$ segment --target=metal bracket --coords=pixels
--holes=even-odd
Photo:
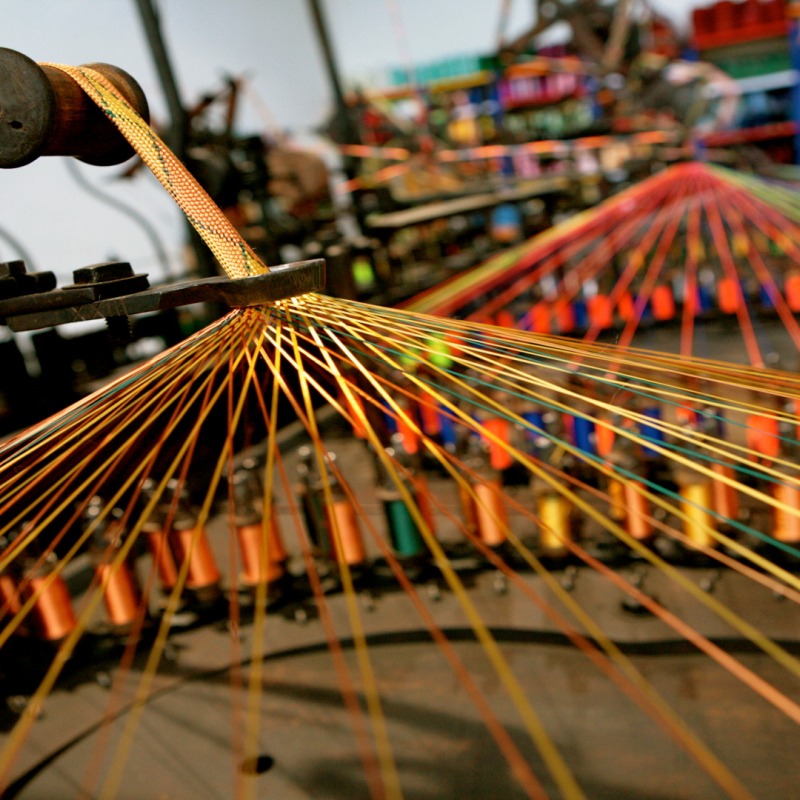
[[[236,279],[217,277],[141,289],[148,285],[146,275],[134,275],[129,265],[110,263],[75,271],[76,284],[59,289],[0,299],[0,321],[16,332],[34,330],[74,322],[97,319],[112,319],[204,302],[221,302],[233,308],[251,307],[286,299],[325,288],[325,262],[322,258],[272,267],[266,274]]]

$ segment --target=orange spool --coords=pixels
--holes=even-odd
[[[15,616],[21,609],[21,602],[16,582],[12,576],[8,574],[0,574],[0,606],[7,608],[3,616]]]
[[[800,312],[800,273],[792,273],[786,278],[784,286],[784,292],[786,301],[791,311],[796,312]]]
[[[440,434],[441,430],[441,424],[438,409],[437,400],[428,393],[423,393],[420,397],[420,402],[418,406],[420,419],[424,433],[428,436],[434,436]]]
[[[190,527],[182,530],[175,530],[176,537],[182,554],[182,560],[189,557],[189,564],[186,585],[187,589],[203,589],[216,584],[221,580],[221,575],[217,566],[204,529],[199,530],[193,549],[192,542],[195,535],[196,527]]]
[[[333,502],[332,508],[329,512],[335,521],[336,529],[338,533],[338,543],[335,536],[330,537],[335,541],[335,546],[341,546],[341,554],[344,561],[351,566],[362,564],[366,559],[366,553],[356,511],[349,499],[343,498]]]
[[[408,455],[415,455],[419,449],[419,437],[417,433],[411,426],[404,415],[397,416],[397,426],[400,436],[403,448]],[[410,409],[404,408],[405,415],[410,415]]]
[[[599,421],[595,423],[595,444],[598,456],[606,458],[611,452],[615,442],[615,431],[607,425]]]
[[[780,445],[778,423],[775,418],[754,414],[747,417],[746,443],[748,447],[766,458],[776,458],[780,451]]]
[[[587,310],[591,324],[602,330],[613,326],[613,309],[609,296],[602,294],[598,294],[588,300],[587,305]]]
[[[531,330],[536,333],[551,334],[551,326],[550,307],[547,302],[542,301],[535,304],[531,310]]]
[[[505,448],[504,448],[493,438],[486,437],[484,440],[489,445],[490,453],[490,463],[493,469],[500,471],[507,469],[513,465],[514,459]],[[498,417],[485,420],[482,426],[492,434],[503,442],[508,444],[509,440],[509,421],[503,418]]]
[[[178,570],[167,534],[161,528],[146,531],[149,547],[158,573],[159,579],[163,589],[169,591],[176,585],[178,576]]]
[[[719,514],[724,517],[734,521],[738,519],[739,505],[739,499],[738,494],[735,488],[720,480],[713,480],[713,490],[714,510]],[[712,466],[712,471],[729,479],[735,479],[735,470],[727,464],[715,463]]]
[[[132,625],[137,616],[140,599],[140,594],[133,574],[128,564],[124,562],[112,573],[110,564],[101,564],[96,567],[96,573],[101,585],[105,585],[104,596],[104,603],[109,619],[113,625],[121,627]]]
[[[459,484],[459,498],[461,506],[464,525],[468,532],[474,535],[478,535],[477,507],[474,499],[466,486]]]
[[[35,607],[40,634],[46,641],[57,641],[62,639],[74,630],[77,624],[68,587],[61,576],[57,574],[50,584],[46,586],[47,576],[31,578],[29,584],[29,591],[33,594],[42,591],[36,600]]]
[[[634,303],[632,294],[627,291],[622,294],[619,300],[617,307],[619,318],[626,322],[633,318],[634,314]]]
[[[773,535],[777,540],[785,543],[796,544],[800,543],[800,488],[780,483],[775,483],[772,487],[772,494],[775,499],[789,507],[792,511],[774,507],[773,514],[774,528]]]
[[[483,483],[475,484],[473,488],[477,498],[475,505],[477,532],[480,538],[487,546],[496,547],[502,544],[506,540],[507,516],[506,508],[503,498],[500,481],[492,480]]]
[[[281,544],[280,552],[275,550],[273,543],[273,525],[268,526],[267,532],[266,555],[266,568],[262,570],[262,554],[261,549],[264,532],[263,523],[255,523],[246,525],[237,526],[236,531],[239,546],[242,568],[240,575],[241,582],[248,586],[256,586],[262,583],[275,581],[284,574],[283,562],[286,557]]]
[[[508,310],[500,310],[495,317],[495,324],[498,326],[508,328],[516,328],[516,322],[514,317]]]
[[[651,295],[651,307],[653,316],[656,320],[663,321],[673,319],[675,315],[675,304],[673,294],[671,288],[666,285],[655,286]]]
[[[720,310],[726,313],[732,314],[737,312],[740,306],[740,289],[736,281],[731,278],[722,278],[717,284],[717,297]]]
[[[624,485],[624,502],[627,510],[626,521],[627,531],[631,537],[640,541],[646,540],[652,535],[653,529],[651,523],[647,518],[650,514],[650,506],[647,498],[641,493],[644,489],[644,485],[638,481],[630,481]]]
[[[567,301],[559,301],[554,304],[553,310],[556,323],[558,330],[561,334],[566,334],[570,333],[574,330],[576,323],[574,309],[571,303]]]

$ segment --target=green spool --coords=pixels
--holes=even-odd
[[[426,546],[409,510],[403,501],[399,499],[384,501],[386,515],[393,547],[398,555],[402,557],[411,557],[426,552]]]

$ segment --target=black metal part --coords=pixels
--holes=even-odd
[[[129,291],[135,280],[148,278],[141,275],[74,285],[57,290],[0,300],[0,313],[11,330],[15,332],[45,328],[67,323],[95,319],[107,319],[163,310],[200,302],[221,302],[232,308],[252,307],[323,289],[325,282],[325,262],[322,258],[272,267],[268,273],[239,279],[218,277],[154,287],[132,293],[121,291],[126,286]],[[98,276],[119,274],[116,269],[97,270],[111,265],[97,265],[85,274]]]

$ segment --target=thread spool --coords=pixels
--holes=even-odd
[[[509,421],[501,417],[494,417],[484,420],[483,427],[493,435],[492,438],[482,437],[489,447],[490,457],[490,462],[492,469],[499,471],[507,469],[514,464],[514,459],[507,450],[495,439],[498,439],[505,444],[509,444]]]
[[[0,575],[0,605],[6,608],[5,616],[15,616],[21,609],[21,602],[17,582],[11,574],[5,572]]]
[[[495,324],[500,327],[509,328],[516,328],[516,321],[513,315],[507,310],[503,309],[496,314],[495,319]]]
[[[731,278],[721,278],[717,285],[717,297],[719,308],[723,313],[732,314],[737,312],[741,304],[740,289],[737,281]]]
[[[620,521],[624,520],[626,516],[625,503],[625,487],[622,482],[611,477],[608,482],[607,491],[609,498],[609,516],[613,519]]]
[[[189,590],[206,593],[216,587],[221,579],[221,574],[217,566],[204,528],[198,529],[193,521],[177,521],[172,530],[181,556],[181,563],[188,558],[188,566],[186,586]]]
[[[135,578],[130,567],[126,562],[122,562],[116,570],[112,572],[112,564],[98,564],[95,569],[98,580],[105,586],[103,600],[109,620],[116,627],[123,628],[133,624],[137,616],[140,600],[140,592]]]
[[[531,310],[531,330],[536,333],[547,334],[551,334],[551,325],[550,304],[544,301],[540,301],[533,306]]]
[[[537,495],[537,509],[539,520],[539,539],[541,550],[550,555],[562,554],[566,548],[566,543],[572,540],[570,525],[570,506],[567,500],[558,494],[548,492]]]
[[[625,508],[626,529],[630,536],[640,541],[648,540],[653,532],[652,525],[647,518],[650,514],[650,505],[648,500],[642,493],[645,487],[640,481],[630,481],[624,484],[623,496]]]
[[[33,595],[41,591],[35,603],[35,609],[37,626],[40,636],[47,641],[55,642],[61,640],[75,629],[77,622],[73,608],[71,595],[63,578],[60,574],[54,577],[50,583],[46,586],[47,574],[31,578],[27,589]]]
[[[627,291],[620,296],[617,307],[617,312],[621,320],[626,322],[634,318],[634,301],[631,292]]]
[[[595,445],[593,441],[593,435],[595,431],[595,421],[582,416],[572,415],[573,419],[572,426],[573,440],[576,447],[586,453],[593,455],[595,452]]]
[[[606,459],[613,449],[616,437],[615,431],[612,428],[600,421],[595,422],[595,444],[598,456]]]
[[[236,532],[241,561],[240,581],[246,586],[251,587],[275,581],[282,577],[284,572],[285,551],[281,559],[282,545],[278,546],[275,534],[275,517],[266,528],[266,553],[262,553],[262,543],[264,539],[264,525],[260,522],[236,526]]]
[[[772,484],[772,494],[775,500],[788,506],[792,511],[779,508],[773,508],[773,536],[779,541],[789,544],[800,545],[800,489],[792,485],[777,482]]]
[[[685,517],[683,529],[686,536],[694,546],[712,548],[716,547],[716,541],[709,529],[716,531],[716,521],[708,509],[713,507],[713,493],[712,480],[695,480],[680,485],[681,505],[681,510]]]
[[[639,422],[639,431],[642,438],[652,441],[656,444],[663,444],[665,439],[664,430],[658,427]],[[642,411],[643,415],[648,418],[659,422],[663,419],[660,406],[647,406]],[[642,445],[643,454],[649,457],[657,457],[661,454],[646,445]]]
[[[651,305],[653,317],[659,321],[664,321],[673,319],[676,311],[674,297],[671,288],[666,285],[659,285],[654,288],[651,295]]]
[[[384,507],[389,535],[392,546],[397,555],[403,558],[409,558],[421,555],[427,551],[426,545],[410,512],[399,492],[388,490],[382,490],[380,494]]]
[[[163,530],[160,523],[146,523],[144,530],[148,544],[162,589],[167,592],[171,591],[177,583],[178,575],[178,569],[167,533]]]
[[[593,327],[596,327],[602,330],[612,327],[614,322],[613,315],[613,307],[611,303],[610,298],[606,295],[598,293],[587,301],[588,315]]]
[[[557,329],[562,334],[567,334],[572,332],[576,326],[576,318],[573,305],[566,301],[558,301],[553,305],[553,310]],[[798,302],[800,305],[800,276],[798,276]]]
[[[26,165],[42,155],[74,156],[87,163],[105,166],[121,163],[134,155],[134,150],[110,119],[94,103],[71,77],[56,68],[39,65],[21,53],[0,47],[0,168],[11,168]],[[139,84],[123,70],[108,64],[85,64],[108,79],[131,106],[147,121],[150,117],[147,102]]]
[[[334,498],[329,514],[335,524],[338,535],[337,545],[340,546],[343,560],[350,566],[362,565],[366,560],[366,553],[357,513],[355,508],[347,497]]]
[[[464,526],[469,533],[476,536],[478,535],[478,528],[477,509],[475,500],[467,487],[459,483],[458,490]]]
[[[475,507],[477,534],[484,543],[491,547],[497,547],[505,542],[507,537],[505,530],[508,526],[507,513],[500,482],[499,480],[488,480],[472,486],[476,496]]]
[[[714,509],[717,513],[732,521],[737,520],[739,511],[739,498],[738,493],[735,488],[724,482],[719,480],[713,480],[713,487]],[[712,466],[712,472],[730,479],[736,479],[735,470],[729,465],[715,462]]]
[[[787,276],[784,285],[784,293],[787,304],[792,312],[800,312],[800,273],[795,272]]]
[[[780,452],[779,428],[777,419],[763,415],[753,414],[747,417],[746,443],[749,448],[755,451],[765,458],[770,459],[777,457]]]

